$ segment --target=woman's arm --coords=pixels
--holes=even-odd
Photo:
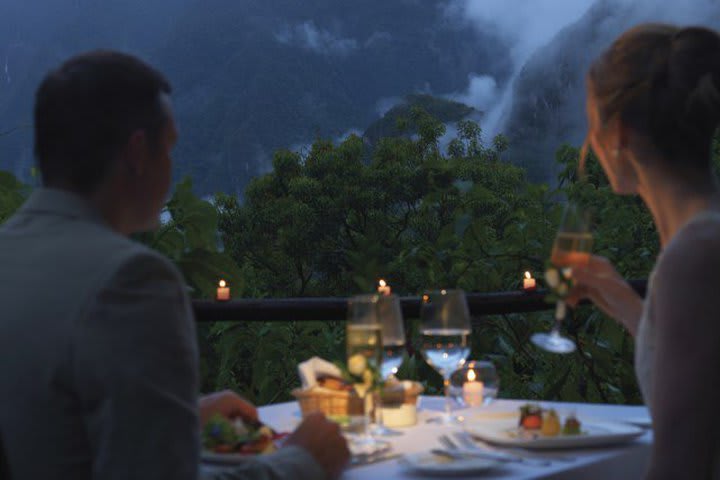
[[[654,443],[648,479],[711,478],[714,460],[720,451],[720,425],[718,411],[720,404],[720,384],[718,377],[720,370],[720,255],[717,231],[709,232],[707,226],[697,225],[688,229],[664,254],[654,280],[653,317],[656,339],[651,400],[653,411]]]
[[[604,312],[624,325],[634,337],[635,336],[643,308],[643,300],[616,270],[613,266],[605,257],[591,256],[587,265],[577,265],[572,267],[574,287],[566,302],[571,306],[575,306],[581,299],[589,299]]]

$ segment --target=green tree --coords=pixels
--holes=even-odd
[[[23,203],[29,192],[29,188],[16,179],[10,172],[0,171],[0,224],[4,223]]]

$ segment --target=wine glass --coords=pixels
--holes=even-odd
[[[536,333],[531,337],[531,341],[540,348],[555,353],[572,353],[576,348],[575,343],[570,339],[560,334],[560,328],[567,315],[567,307],[564,297],[568,292],[567,286],[564,282],[572,277],[572,267],[578,265],[588,265],[593,242],[593,237],[590,231],[589,213],[576,205],[568,204],[565,209],[561,223],[553,245],[550,262],[558,281],[556,285],[549,285],[559,297],[556,304],[555,316],[555,323],[550,333]]]
[[[353,296],[348,303],[348,315],[346,341],[348,364],[348,371],[355,379],[354,387],[363,404],[363,417],[362,432],[352,441],[355,452],[369,454],[382,448],[385,444],[374,439],[369,432],[368,392],[374,387],[376,377],[382,361],[382,330],[378,306],[380,299],[379,294]]]
[[[395,295],[383,295],[378,302],[378,313],[381,325],[382,345],[382,357],[380,373],[383,382],[395,374],[402,363],[405,350],[405,334],[402,313],[399,298]],[[383,422],[381,397],[383,393],[379,391],[375,405],[375,426],[372,432],[374,435],[383,436],[398,435],[396,431],[386,428]]]
[[[456,369],[464,364],[470,352],[470,348],[468,344],[468,336],[471,332],[470,317],[465,295],[462,290],[440,290],[423,294],[420,316],[421,320],[420,330],[421,336],[421,342],[420,349],[427,362],[443,376],[445,393],[445,410],[444,415],[430,421],[439,421],[444,424],[449,425],[459,423],[463,419],[451,416],[450,376]]]

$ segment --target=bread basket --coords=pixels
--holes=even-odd
[[[353,391],[334,390],[316,387],[311,389],[296,389],[291,392],[299,403],[303,418],[312,413],[317,412],[321,412],[328,416],[350,416],[363,414],[363,400]]]

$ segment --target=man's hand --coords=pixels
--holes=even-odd
[[[253,423],[258,421],[258,413],[256,407],[244,399],[234,392],[226,389],[225,391],[217,392],[201,397],[199,401],[199,413],[201,426],[205,425],[208,420],[215,414],[220,414],[230,419],[239,418],[245,421]]]
[[[340,433],[340,429],[337,424],[326,419],[324,415],[318,413],[308,416],[292,434],[285,441],[284,446],[294,445],[306,449],[314,458],[327,474],[328,478],[333,479],[338,478],[349,460],[350,454],[346,441]]]

